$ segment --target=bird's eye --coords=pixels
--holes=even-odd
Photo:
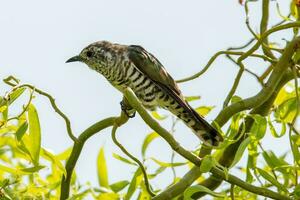
[[[89,58],[93,56],[93,52],[91,51],[87,51],[86,54],[87,57]]]

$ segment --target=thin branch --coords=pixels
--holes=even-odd
[[[269,1],[271,0],[262,0],[262,16],[260,26],[260,34],[262,34],[266,31],[268,27],[269,15]],[[265,46],[268,46],[269,44],[269,42],[267,37],[266,37],[263,42],[263,43],[267,45],[263,45],[262,47],[262,51],[263,49],[264,54],[271,58],[275,59],[275,57],[271,50]]]
[[[234,193],[234,186],[236,185],[232,184],[231,185],[230,190],[230,194],[231,200],[235,200]]]
[[[243,49],[247,47],[254,42],[252,41],[255,41],[255,38],[251,38],[248,42],[243,45],[236,47],[230,47],[226,50],[232,51],[230,50],[239,50]]]
[[[223,108],[227,107],[228,104],[234,94],[235,93],[240,81],[245,68],[242,62],[240,62],[238,66],[240,67],[240,68],[237,75],[236,76],[235,80],[232,87],[225,100],[223,104]]]
[[[15,88],[12,90],[14,90],[18,88],[29,88],[32,90],[33,90],[43,96],[47,97],[50,102],[52,107],[55,111],[57,113],[64,119],[69,137],[75,142],[77,139],[74,135],[71,128],[71,124],[69,119],[58,107],[55,102],[55,99],[49,94],[41,90],[36,88],[33,86],[29,84],[25,84],[19,85],[17,83],[13,83],[9,81],[11,80],[15,80],[13,81],[19,80],[12,76],[10,76],[2,81],[6,82],[5,83]]]
[[[30,104],[31,104],[33,97],[33,96],[35,89],[31,90],[30,89],[30,94],[29,99],[26,105],[23,109],[21,113],[18,115],[14,117],[7,119],[7,121],[14,120],[18,120],[28,109]]]
[[[296,49],[299,48],[300,42],[300,37],[297,37],[287,45],[284,52],[278,62],[274,67],[273,71],[265,85],[265,86],[259,93],[252,97],[243,100],[233,104],[223,109],[216,118],[215,121],[220,127],[224,125],[231,117],[234,114],[244,110],[250,109],[254,107],[256,107],[262,104],[271,96],[275,89],[277,85],[280,81],[283,75],[285,70],[289,68],[291,66],[291,62],[290,61],[293,54]],[[240,57],[240,61],[248,56],[246,55],[242,57]]]
[[[91,137],[100,131],[104,129],[114,125],[115,121],[118,118],[114,117],[110,117],[100,121],[96,123],[89,127],[79,135],[78,139],[75,141],[69,158],[67,161],[65,168],[66,168],[67,176],[62,176],[61,187],[60,192],[61,190],[60,199],[61,200],[65,200],[69,197],[70,187],[70,183],[74,168],[82,151],[82,149],[86,141]]]
[[[161,200],[172,199],[177,196],[183,193],[187,187],[189,187],[201,174],[199,167],[197,167],[195,166],[178,181],[180,182],[176,182],[176,183],[165,190],[163,191],[152,199],[153,200]]]
[[[196,156],[179,145],[179,144],[169,132],[162,127],[160,125],[144,108],[141,104],[138,99],[130,88],[128,88],[123,91],[124,95],[127,99],[132,107],[138,112],[146,124],[147,124],[162,137],[165,139],[172,148],[172,149],[185,158],[190,161],[197,166],[200,166],[201,162],[200,158]],[[215,176],[224,180],[232,184],[234,184],[250,192],[268,197],[275,199],[282,200],[290,200],[290,198],[288,197],[264,188],[257,187],[243,181],[237,177],[226,173],[217,167],[212,167],[210,172]]]
[[[148,192],[151,196],[155,196],[155,192],[154,194],[152,190],[151,191],[151,186],[148,179],[147,173],[144,166],[143,165],[139,160],[127,151],[125,147],[117,140],[116,135],[116,131],[119,126],[120,128],[120,124],[115,123],[112,129],[111,135],[112,137],[113,142],[119,147],[121,151],[125,154],[131,159],[137,163],[142,171],[144,178],[145,185]],[[122,118],[123,117],[122,115],[118,118]],[[118,120],[117,118],[116,120]]]
[[[176,81],[178,83],[180,83],[196,79],[197,78],[206,72],[215,60],[221,55],[240,55],[240,56],[245,54],[245,52],[237,52],[226,50],[228,51],[220,51],[214,54],[210,59],[203,69],[199,72],[189,77],[181,79]],[[258,54],[253,54],[248,56],[253,57],[255,57],[260,58],[271,63],[276,63],[276,61],[267,57],[267,56],[262,55]]]

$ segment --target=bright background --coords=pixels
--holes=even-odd
[[[72,0],[61,1],[57,0],[49,1],[30,0],[26,1],[7,1],[1,0],[0,15],[1,30],[0,35],[0,78],[3,79],[9,75],[13,75],[25,82],[32,84],[54,96],[58,105],[69,117],[72,123],[73,130],[77,135],[90,125],[106,117],[119,115],[120,111],[119,103],[123,96],[116,90],[100,75],[90,70],[82,63],[65,64],[66,60],[72,56],[77,54],[90,43],[100,40],[108,40],[116,43],[141,45],[157,57],[175,79],[180,79],[200,71],[212,55],[220,50],[225,50],[231,46],[239,46],[247,42],[251,37],[245,25],[245,17],[244,8],[236,1],[206,1],[192,0],[188,1],[172,0],[159,1],[161,0],[143,1],[138,0],[118,1],[90,0],[86,1]],[[196,80],[179,85],[185,96],[200,95],[201,99],[192,106],[207,105],[213,105],[217,106],[206,118],[211,122],[222,107],[222,103],[231,87],[238,68],[222,56],[213,64],[208,72]],[[96,158],[100,147],[104,145],[109,169],[110,183],[131,177],[135,169],[112,158],[112,152],[120,152],[111,141],[109,128],[93,137],[86,143],[76,168],[80,183],[90,181],[93,185],[97,186],[96,165]],[[53,111],[46,99],[38,96],[34,101],[38,108],[42,129],[42,145],[56,153],[61,152],[72,144],[66,133],[64,123]],[[146,134],[150,133],[151,129],[144,124],[141,118],[137,116],[118,130],[118,137],[121,142],[130,152],[139,157],[142,142]],[[198,144],[198,140],[187,127],[180,123],[176,128],[177,132],[175,136],[182,145],[189,149],[194,149]],[[170,161],[171,151],[165,142],[159,139],[152,143],[147,154],[165,162]],[[236,94],[244,98],[251,96],[257,92],[260,88],[253,76],[245,74]],[[259,32],[260,2],[250,4],[250,23],[255,31]],[[166,171],[155,180],[150,182],[155,186],[165,186],[171,183],[173,177],[170,171]],[[273,139],[265,142],[267,150],[271,148],[277,152],[284,152],[288,147],[288,143],[283,144]],[[248,68],[262,72],[268,64],[251,60],[247,64]],[[271,2],[271,21],[280,20],[276,14],[275,2]],[[288,5],[285,0],[279,1],[283,13],[288,13]],[[0,95],[4,94],[9,88],[0,83]],[[171,125],[171,116],[163,124],[168,130]],[[179,177],[185,172],[187,168],[179,169]],[[151,160],[147,165],[156,166]],[[244,158],[239,164],[243,164]],[[177,160],[181,160],[178,155]]]

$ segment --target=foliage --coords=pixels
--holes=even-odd
[[[22,84],[12,76],[4,79],[4,83],[10,85],[11,89],[0,97],[0,199],[83,199],[87,198],[112,200],[117,199],[195,199],[207,194],[216,199],[257,199],[261,196],[277,199],[300,199],[299,175],[300,171],[300,135],[298,131],[297,121],[299,114],[299,90],[298,84],[299,70],[300,40],[298,36],[299,23],[299,2],[295,0],[290,1],[290,14],[285,16],[277,4],[277,13],[281,21],[268,29],[269,11],[270,0],[262,0],[262,15],[259,33],[255,33],[251,28],[248,17],[249,9],[247,4],[255,2],[249,1],[239,1],[244,7],[247,18],[246,25],[253,37],[247,44],[240,47],[234,47],[216,53],[201,71],[177,82],[191,81],[202,75],[220,55],[224,55],[240,68],[224,104],[224,108],[214,120],[214,124],[220,131],[224,130],[225,141],[216,150],[203,145],[191,152],[181,147],[171,134],[175,131],[177,121],[173,120],[172,128],[169,132],[160,126],[161,121],[166,120],[168,116],[163,116],[154,111],[150,116],[140,104],[134,94],[129,90],[124,93],[130,104],[135,108],[142,118],[153,130],[145,138],[141,147],[142,162],[133,156],[118,141],[116,135],[118,127],[127,122],[128,118],[123,113],[118,117],[110,117],[93,124],[77,137],[73,135],[68,117],[59,109],[51,95],[28,84]],[[97,166],[98,185],[80,184],[76,177],[74,170],[77,160],[86,141],[96,133],[110,126],[113,126],[112,137],[115,144],[123,151],[124,155],[114,153],[112,157],[136,169],[130,180],[122,180],[112,183],[109,179],[110,170],[106,163],[106,154],[103,147],[99,147]],[[73,147],[67,149],[59,154],[55,154],[41,146],[41,138],[43,134],[40,125],[46,122],[40,121],[33,99],[47,97],[53,109],[62,117],[66,124],[67,133],[74,142]],[[234,94],[244,72],[254,76],[261,85],[261,89],[256,96],[245,99]],[[170,162],[162,161],[147,154],[152,142],[161,139],[165,139],[174,151]],[[267,137],[283,141],[288,138],[290,150],[282,155],[278,155],[271,149],[265,149],[264,143]],[[172,170],[175,179],[165,188],[159,188],[151,185],[151,181],[166,170]],[[250,57],[264,60],[265,70],[262,74],[258,75],[247,68],[245,60]],[[286,39],[287,44],[284,48],[279,41],[269,42],[269,36],[279,31],[290,30],[291,39]],[[195,110],[202,115],[208,114],[215,106],[199,105]],[[182,178],[177,176],[177,167],[186,166],[190,169]],[[174,157],[178,153],[187,160],[184,162],[174,162]],[[186,97],[186,101],[193,101],[198,104],[199,96]],[[145,162],[150,163],[155,169],[151,174],[145,166]],[[240,167],[239,162],[243,157],[248,161]],[[232,173],[243,174],[244,180],[231,174]],[[25,105],[21,108],[17,106],[17,102]],[[214,191],[222,184],[221,190]]]

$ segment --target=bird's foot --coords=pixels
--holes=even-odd
[[[120,102],[121,108],[121,110],[125,113],[128,118],[132,118],[135,117],[136,111],[134,109],[127,105],[122,101]]]

